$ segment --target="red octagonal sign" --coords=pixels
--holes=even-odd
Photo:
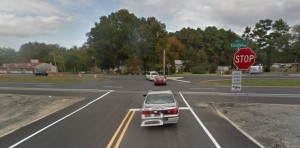
[[[256,54],[253,52],[251,48],[240,48],[234,55],[234,64],[238,69],[242,70],[246,70],[250,68],[255,62]]]

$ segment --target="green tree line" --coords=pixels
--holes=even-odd
[[[181,70],[196,73],[200,73],[215,72],[217,66],[233,66],[232,61],[236,49],[231,48],[231,43],[240,38],[246,41],[249,47],[253,49],[257,55],[256,60],[256,64],[263,64],[266,71],[270,71],[270,66],[275,62],[296,62],[300,60],[300,24],[290,27],[281,19],[274,21],[270,19],[260,20],[255,24],[253,28],[247,26],[241,36],[230,30],[220,29],[214,26],[210,26],[203,29],[199,28],[184,28],[175,32],[167,32],[165,24],[159,21],[155,17],[139,18],[124,9],[122,9],[107,16],[101,16],[98,23],[96,21],[94,27],[86,34],[88,38],[85,44],[80,47],[75,46],[69,49],[60,46],[56,44],[48,44],[35,42],[31,42],[23,44],[18,51],[8,48],[0,48],[0,66],[4,63],[28,62],[32,59],[37,59],[41,62],[56,64],[59,71],[66,71],[70,72],[83,71],[93,71],[95,67],[107,71],[115,68],[126,67],[126,73],[140,73],[145,71],[154,70],[160,71],[163,70],[163,53],[166,52],[166,63],[171,63],[174,72],[174,60],[180,60],[184,61],[184,69]]]

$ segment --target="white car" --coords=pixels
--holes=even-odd
[[[141,112],[141,116],[142,122],[140,126],[142,127],[151,126],[160,126],[166,124],[175,124],[179,122],[179,109],[178,104],[171,90],[163,90],[159,91],[150,91],[145,95],[145,100],[142,107]]]
[[[145,76],[147,80],[149,80],[153,81],[155,76],[158,76],[160,74],[156,71],[151,71],[147,72]]]

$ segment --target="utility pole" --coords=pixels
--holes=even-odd
[[[64,57],[62,51],[62,49],[60,49],[61,57],[62,55],[62,60],[64,71],[65,73],[66,69],[65,66]]]
[[[163,56],[163,75],[165,75],[165,51],[164,49]]]
[[[56,61],[55,55],[56,54],[52,53],[54,62],[54,65],[57,66]]]

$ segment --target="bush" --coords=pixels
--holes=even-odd
[[[266,66],[264,68],[264,72],[270,72],[270,67]]]
[[[205,74],[206,72],[205,68],[202,66],[195,66],[197,67],[193,67],[191,71],[193,75],[194,74]]]
[[[216,65],[211,65],[209,68],[209,73],[216,73],[217,67]]]

